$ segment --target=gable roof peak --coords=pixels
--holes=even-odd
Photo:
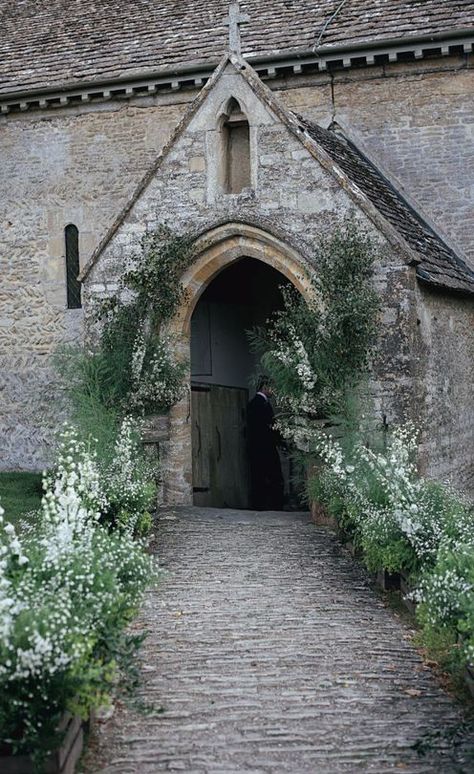
[[[280,99],[261,79],[249,63],[238,52],[226,52],[212,76],[189,107],[170,139],[138,186],[130,200],[114,222],[80,275],[81,281],[85,278],[141,194],[151,181],[166,157],[218,81],[229,64],[242,76],[257,98],[295,135],[308,151],[338,182],[357,205],[392,245],[401,252],[407,262],[416,266],[419,279],[438,287],[474,295],[474,273],[425,221],[416,210],[407,203],[400,193],[346,135],[340,133],[336,124],[332,123],[332,130],[326,129],[289,110]]]

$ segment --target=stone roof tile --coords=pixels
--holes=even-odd
[[[334,162],[358,187],[392,226],[401,234],[405,241],[420,257],[420,262],[417,266],[417,274],[420,279],[433,285],[465,293],[474,293],[474,273],[441,238],[405,200],[402,196],[371,162],[341,133],[325,129],[299,117],[301,125],[315,142],[324,149]]]
[[[227,27],[223,24],[228,12],[228,0],[47,0],[0,0],[0,94],[73,85],[98,80],[133,77],[166,68],[216,64],[227,47]],[[392,38],[442,34],[474,28],[474,0],[347,0],[335,18],[331,19],[340,2],[334,0],[242,0],[241,9],[250,15],[251,22],[242,28],[242,51],[249,56],[260,57],[310,49],[318,42],[320,46],[371,45]]]

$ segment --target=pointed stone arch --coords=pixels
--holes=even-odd
[[[277,236],[257,226],[238,222],[230,222],[214,227],[196,239],[196,257],[192,264],[183,274],[182,283],[186,291],[184,300],[174,318],[169,325],[169,332],[176,343],[178,357],[190,361],[190,339],[191,317],[201,296],[218,274],[244,257],[260,260],[278,271],[289,280],[306,299],[312,298],[311,265],[294,249]],[[163,496],[165,504],[192,504],[192,453],[190,393],[188,389],[188,394],[171,409],[169,421],[169,442],[162,462]],[[190,372],[187,377],[190,382]]]
[[[281,239],[270,232],[254,225],[240,222],[230,222],[215,227],[198,237],[195,244],[196,252],[196,259],[183,275],[182,282],[186,292],[186,297],[171,324],[172,333],[180,337],[189,335],[190,320],[196,305],[203,292],[220,272],[243,257],[251,257],[266,263],[279,271],[309,300],[312,294],[311,275],[313,271],[308,261],[297,251]]]

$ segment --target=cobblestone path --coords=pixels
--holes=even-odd
[[[202,772],[310,772],[321,774],[336,772],[473,772],[472,743],[466,731],[454,752],[447,736],[460,728],[461,715],[458,705],[438,687],[437,682],[409,643],[406,629],[390,610],[386,609],[365,575],[326,530],[316,528],[305,514],[275,514],[197,509],[182,509],[162,514],[157,529],[157,552],[169,574],[148,600],[140,620],[150,631],[143,650],[146,699],[165,711],[145,716],[124,709],[98,729],[83,771],[122,774],[167,771]],[[422,757],[412,746],[430,739],[428,752]]]

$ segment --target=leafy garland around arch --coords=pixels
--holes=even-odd
[[[260,356],[262,366],[271,378],[279,405],[279,427],[283,435],[304,446],[316,420],[327,419],[343,413],[348,393],[354,391],[363,374],[368,371],[374,346],[379,306],[379,299],[372,282],[373,265],[378,250],[372,239],[350,219],[317,246],[314,257],[315,274],[312,279],[312,298],[307,302],[293,286],[283,288],[283,309],[274,313],[266,325],[251,332],[250,337],[253,348]]]

